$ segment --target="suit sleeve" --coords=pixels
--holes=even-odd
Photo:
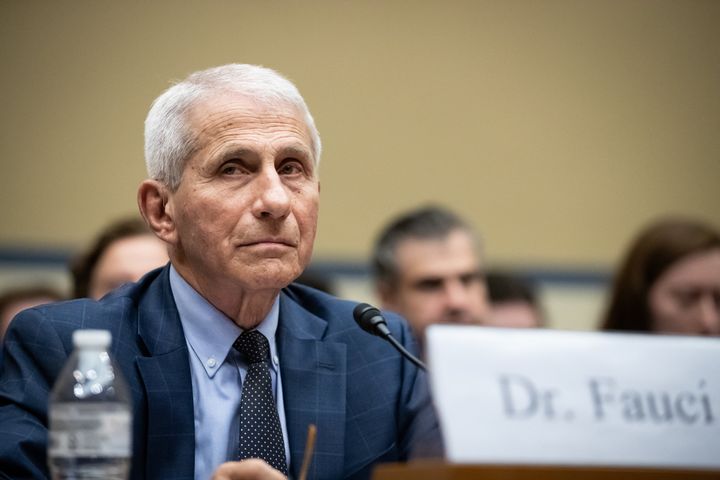
[[[48,399],[52,385],[67,357],[67,351],[56,330],[39,310],[31,309],[22,312],[14,318],[4,340],[3,357],[0,369],[0,478],[31,478],[36,479],[49,478],[46,453],[48,433],[47,426]]]
[[[401,437],[400,442],[401,450],[405,458],[442,458],[444,453],[443,441],[434,407],[431,398],[427,374],[408,361],[403,360],[402,389],[401,388],[402,401],[400,402],[398,418]],[[418,352],[417,343],[412,335],[406,322],[400,322],[399,340],[407,350],[417,356]]]

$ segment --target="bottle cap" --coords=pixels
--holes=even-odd
[[[110,331],[106,330],[87,329],[75,330],[72,337],[74,346],[77,348],[107,348],[111,343],[112,337]]]

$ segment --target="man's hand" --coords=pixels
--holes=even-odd
[[[227,462],[220,465],[215,471],[211,480],[288,480],[280,471],[273,468],[262,460],[252,458],[247,460],[239,461]]]

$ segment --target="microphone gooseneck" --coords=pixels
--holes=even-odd
[[[360,303],[353,309],[353,317],[360,327],[367,332],[380,337],[386,340],[392,345],[407,359],[419,368],[426,372],[425,364],[408,351],[393,337],[381,312],[376,308],[366,303]]]

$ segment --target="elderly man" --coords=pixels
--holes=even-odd
[[[15,478],[46,478],[47,394],[69,352],[71,332],[78,328],[104,328],[113,332],[113,352],[133,391],[134,406],[132,479],[215,478],[281,478],[299,474],[309,424],[317,425],[317,444],[308,477],[320,479],[368,478],[374,463],[407,459],[414,448],[438,442],[437,424],[431,407],[425,377],[384,343],[356,327],[352,318],[353,304],[298,285],[289,285],[304,269],[310,260],[316,229],[319,195],[318,166],[322,146],[312,117],[295,86],[272,70],[250,65],[228,65],[196,73],[164,92],[154,103],[146,121],[146,161],[150,178],[140,185],[137,198],[143,216],[153,232],[169,246],[170,266],[151,272],[135,284],[126,285],[98,301],[82,300],[32,310],[18,316],[9,332],[0,389],[0,473]],[[409,328],[398,318],[390,316],[387,321],[396,338],[413,349]]]
[[[431,324],[444,323],[480,324],[487,314],[486,286],[483,275],[478,240],[469,225],[451,211],[435,206],[430,206],[404,213],[387,225],[379,235],[374,247],[373,262],[377,293],[384,307],[399,313],[407,319],[419,341],[423,342],[425,329]]]

